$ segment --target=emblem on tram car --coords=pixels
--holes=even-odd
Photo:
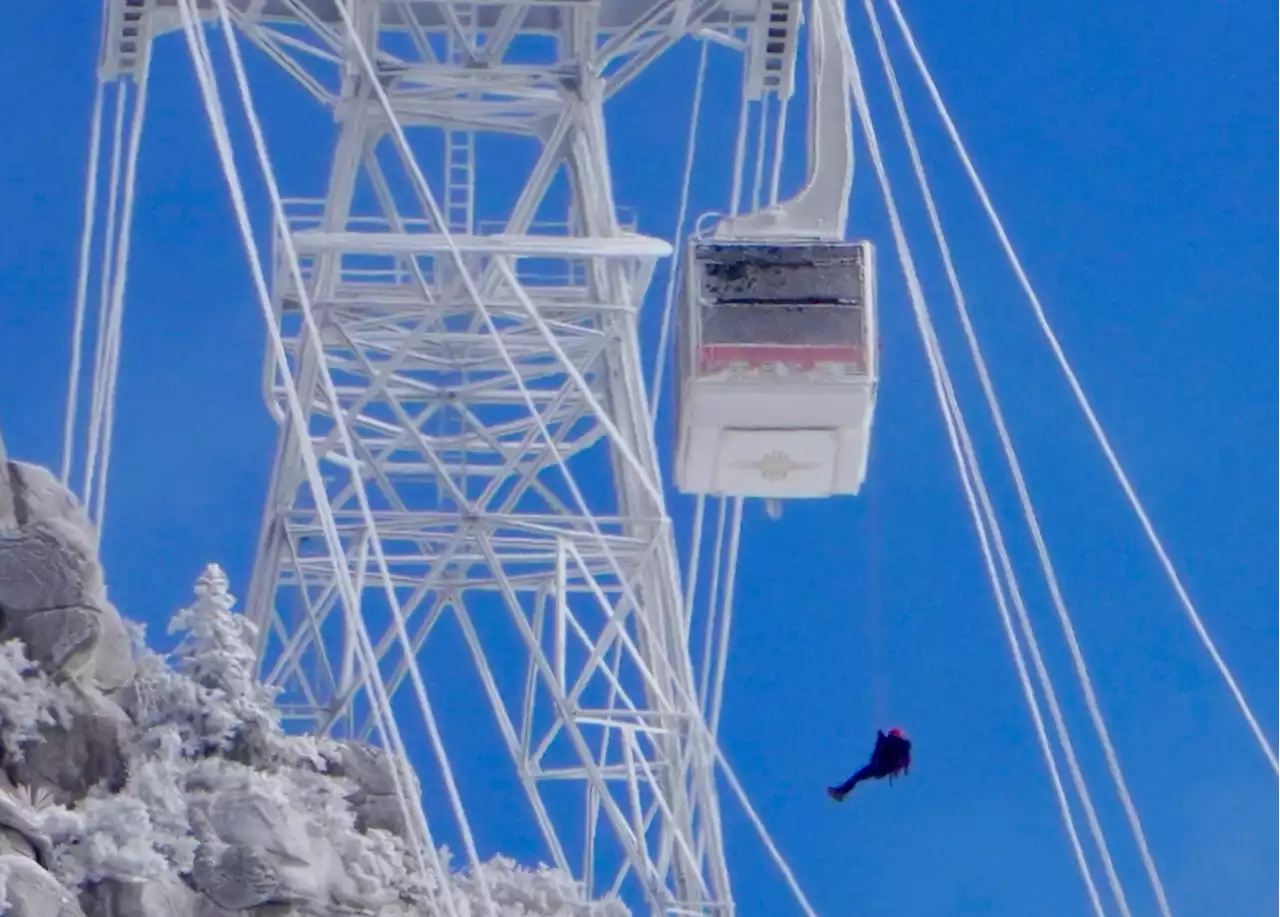
[[[750,462],[745,461],[733,462],[733,467],[745,470],[750,469],[758,470],[764,479],[770,481],[778,481],[785,480],[792,471],[803,471],[816,469],[820,467],[820,463],[814,462],[797,462],[786,453],[780,450],[774,450],[762,456],[759,460]]]

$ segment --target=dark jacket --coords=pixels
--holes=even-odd
[[[892,736],[878,730],[876,744],[872,754],[870,766],[877,776],[888,776],[900,772],[905,774],[909,771],[911,742],[903,736]]]

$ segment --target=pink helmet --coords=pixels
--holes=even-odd
[[[900,728],[894,727],[889,730],[888,733],[889,736],[899,737],[903,737],[903,733]]]

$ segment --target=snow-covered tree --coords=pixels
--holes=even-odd
[[[67,724],[69,720],[66,692],[62,690],[27,656],[25,647],[21,640],[14,639],[0,644],[0,749],[5,760],[20,760],[24,755],[23,746],[39,738],[41,728]]]
[[[135,719],[144,729],[143,743],[153,747],[176,730],[184,754],[191,757],[215,755],[254,765],[310,762],[313,767],[321,767],[318,742],[310,738],[285,734],[274,700],[274,692],[256,680],[255,627],[236,608],[225,573],[216,565],[208,565],[196,583],[194,603],[179,610],[169,622],[169,633],[182,635],[170,661],[147,648],[140,635],[136,636],[135,656],[139,673],[132,688]]]
[[[173,654],[174,668],[209,690],[219,690],[230,699],[249,699],[265,706],[271,702],[270,692],[255,681],[254,675],[256,659],[253,644],[258,629],[247,619],[234,611],[236,599],[229,591],[229,581],[224,571],[216,564],[209,564],[195,584],[196,601],[173,615],[168,626],[168,633],[183,635]]]
[[[629,910],[618,899],[591,901],[583,892],[582,886],[564,871],[546,866],[531,869],[520,866],[512,859],[499,855],[481,865],[480,872],[498,914],[503,916],[535,917],[629,917]],[[481,881],[477,875],[469,873],[452,875],[455,899],[462,905],[483,914]]]
[[[196,602],[178,611],[169,622],[169,634],[181,634],[181,639],[173,654],[175,673],[188,678],[195,691],[183,684],[181,692],[194,702],[188,732],[184,737],[193,753],[228,753],[241,760],[279,751],[283,732],[272,692],[255,679],[256,656],[253,645],[257,630],[244,616],[234,611],[235,599],[229,592],[227,575],[214,563],[205,568],[195,587]]]

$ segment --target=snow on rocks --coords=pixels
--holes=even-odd
[[[37,612],[89,603],[97,599],[102,587],[102,572],[94,556],[93,547],[81,530],[63,520],[53,519],[32,522],[0,532],[0,605],[8,615],[18,619]]]
[[[8,460],[3,439],[0,436],[0,530],[13,528],[18,524],[14,496],[15,483],[12,479],[11,464]]]
[[[168,876],[160,880],[144,883],[125,883],[109,880],[97,886],[92,895],[86,896],[85,917],[231,917],[224,913],[218,914],[215,907],[177,876]]]
[[[7,460],[0,441],[0,914],[9,917],[434,917],[448,913],[486,915],[485,892],[495,904],[494,917],[623,917],[628,911],[617,901],[589,902],[570,875],[544,867],[531,871],[498,857],[474,873],[432,874],[398,802],[397,780],[408,793],[422,793],[413,772],[378,747],[286,734],[271,691],[255,681],[254,628],[235,608],[225,573],[213,564],[197,579],[194,602],[174,615],[169,629],[181,639],[169,658],[147,649],[140,627],[126,622],[107,598],[96,533],[73,495],[42,467]]]
[[[34,861],[20,855],[0,855],[0,912],[9,917],[85,917],[84,912],[74,895],[48,872]]]
[[[132,655],[122,619],[107,597],[96,546],[97,532],[73,496],[46,468],[6,459],[0,443],[0,639],[19,638],[27,647],[29,657],[52,670],[93,682],[107,693],[126,685],[133,677]]]
[[[365,744],[339,742],[326,756],[326,772],[348,780],[355,786],[347,800],[355,814],[357,830],[364,831],[373,828],[384,830],[401,837],[406,837],[408,831],[396,791],[393,760],[383,749]],[[407,792],[420,793],[420,787],[412,770],[404,769],[402,783]]]
[[[64,803],[83,798],[94,788],[101,787],[111,791],[118,790],[125,782],[127,760],[124,747],[131,722],[121,709],[93,686],[84,687],[72,679],[62,683],[54,682],[56,722],[42,727],[37,738],[23,745],[20,756],[12,756],[6,764],[10,777],[17,784],[45,789],[56,802]]]
[[[48,801],[48,796],[33,797],[29,789],[20,790],[10,784],[9,789],[0,789],[0,854],[18,854],[35,861],[46,868],[52,862],[52,852],[49,839],[30,812]]]

